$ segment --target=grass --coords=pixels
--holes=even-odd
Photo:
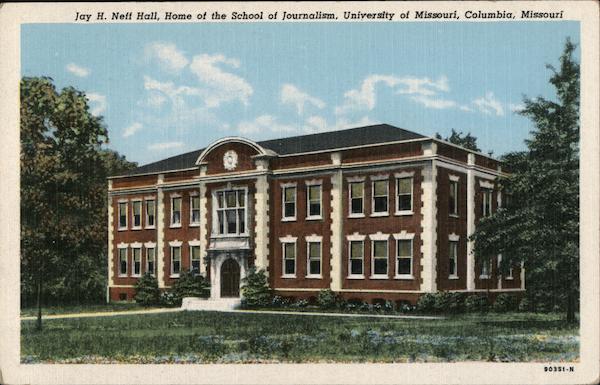
[[[47,315],[70,314],[88,312],[105,312],[120,311],[139,310],[148,309],[134,302],[112,302],[110,303],[78,305],[66,305],[42,307],[42,316]],[[20,313],[21,317],[33,316],[37,316],[37,307],[29,307],[27,308],[22,308]]]
[[[35,321],[22,321],[21,350],[22,363],[116,363],[240,363],[263,362],[383,362],[522,361],[577,361],[579,357],[579,332],[577,326],[566,324],[559,315],[522,313],[469,315],[452,316],[442,320],[386,319],[286,315],[203,312],[179,312],[173,313],[47,320],[41,333],[35,330]]]

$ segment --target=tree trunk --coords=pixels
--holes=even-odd
[[[41,276],[41,272],[38,273],[37,282],[37,311],[38,309],[37,316],[36,329],[38,330],[42,330],[42,314],[41,307],[42,309],[41,303],[42,281]]]

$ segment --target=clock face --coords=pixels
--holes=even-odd
[[[237,165],[238,157],[236,152],[232,150],[228,150],[224,155],[223,162],[224,162],[224,166],[226,170],[231,170],[235,169]]]

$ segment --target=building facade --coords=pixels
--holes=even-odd
[[[421,294],[439,291],[483,292],[522,292],[525,288],[523,268],[515,266],[503,277],[498,270],[499,254],[488,265],[475,263],[472,243],[468,241],[480,218],[492,213],[502,206],[502,194],[495,181],[502,173],[499,162],[487,156],[439,140],[387,125],[378,125],[339,131],[257,142],[237,137],[222,138],[203,149],[142,166],[125,175],[111,177],[108,182],[108,300],[133,300],[135,282],[145,271],[156,275],[160,288],[169,288],[186,269],[205,275],[211,281],[211,299],[240,297],[240,283],[251,267],[266,269],[273,292],[281,296],[301,298],[315,297],[321,289],[331,289],[345,298],[367,301],[388,300],[415,303]]]

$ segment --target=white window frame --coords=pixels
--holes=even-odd
[[[135,200],[131,200],[132,212],[132,225],[131,230],[141,230],[143,225],[143,204],[142,199],[133,199]],[[139,217],[139,225],[136,226],[135,221],[135,208],[136,204],[139,204],[139,210],[140,208]]]
[[[369,179],[371,179],[371,202],[372,204],[370,217],[376,217],[389,216],[389,200],[390,202],[389,195],[389,175],[380,175],[378,176],[373,176]],[[386,212],[375,212],[375,186],[374,188],[376,182],[380,182],[385,180],[386,184]]]
[[[131,276],[134,277],[140,277],[142,274],[143,269],[142,260],[142,244],[140,243],[135,243],[131,244],[131,253],[132,263]],[[137,274],[136,272],[136,263],[135,259],[136,249],[139,254],[139,270]]]
[[[118,255],[117,253],[118,259],[118,277],[127,277],[129,272],[128,255],[128,244],[119,244],[118,246],[117,244],[118,251]],[[125,250],[125,271],[124,275],[121,271],[121,250]]]
[[[198,261],[198,275],[199,273],[200,275],[202,266],[201,267],[202,259],[201,254],[201,250],[199,242],[194,242],[190,241],[189,243],[188,241],[189,249],[189,261],[190,259],[189,267],[189,271],[193,273],[193,263],[194,261]],[[198,252],[198,258],[194,259],[193,255],[193,251],[191,251],[195,248],[197,248]]]
[[[179,277],[182,270],[183,265],[182,260],[182,242],[178,241],[171,241],[173,242],[169,242],[170,250],[170,278],[177,278]],[[179,273],[175,273],[174,270],[174,249],[178,249],[179,251]]]
[[[183,203],[182,196],[179,194],[172,194],[170,197],[170,227],[173,228],[181,228],[182,226],[182,219]],[[176,199],[180,199],[179,218],[179,223],[176,223],[173,221],[174,217],[174,203]]]
[[[389,234],[382,234],[380,233],[368,235],[371,241],[371,272],[370,279],[389,279]],[[374,243],[378,241],[385,241],[386,245],[386,274],[375,274],[375,250]]]
[[[190,194],[189,200],[190,214],[189,223],[189,227],[196,227],[200,226],[201,217],[201,202],[199,194],[193,194]],[[193,215],[194,211],[198,211],[198,221],[193,221]],[[193,208],[193,201],[194,199],[198,199],[198,208],[196,209]]]
[[[306,245],[306,262],[307,266],[306,273],[306,278],[313,279],[322,279],[323,257],[323,253],[322,236],[317,236],[313,234],[313,235],[305,237]],[[319,243],[319,263],[320,269],[319,267],[320,274],[310,274],[310,245],[314,243]]]
[[[514,280],[514,268],[512,267],[510,267],[508,271],[508,273],[506,277],[505,276],[505,280]]]
[[[245,186],[229,186],[226,188],[212,191],[212,237],[221,238],[227,238],[244,237],[249,235],[248,210],[249,212],[248,203],[248,188]],[[239,217],[236,221],[236,233],[229,233],[219,234],[219,225],[218,212],[228,210],[225,208],[218,209],[218,193],[223,193],[224,195],[223,199],[225,203],[225,192],[236,191],[240,190],[244,190],[244,232],[239,234]],[[236,194],[236,210],[242,209],[241,208],[237,199],[237,191]],[[224,223],[224,230],[226,230],[226,223]],[[224,220],[226,219],[224,214]],[[229,209],[233,210],[234,208]],[[236,215],[237,217],[237,210]]]
[[[451,251],[454,245],[456,247],[453,261],[454,263],[454,267],[455,273],[451,275],[449,271],[449,274],[448,279],[454,280],[459,279],[458,272],[458,257],[460,242],[459,244],[460,237],[457,235],[453,233],[453,234],[449,235],[448,240],[448,257],[450,261],[451,257]]]
[[[145,216],[144,220],[145,228],[148,229],[152,229],[156,228],[156,200],[153,198],[146,198],[144,201],[144,216]],[[154,209],[153,210],[153,224],[151,225],[147,224],[149,223],[148,206],[148,202],[153,202]]]
[[[366,236],[357,233],[352,234],[346,237],[348,245],[348,272],[347,279],[365,279],[365,267],[364,263],[365,255],[365,242]],[[352,274],[352,242],[360,242],[362,245],[362,255],[360,259],[362,268],[361,267],[362,274]]]
[[[414,233],[408,233],[405,231],[397,234],[392,234],[396,244],[395,272],[394,279],[414,279],[414,242],[413,244],[414,237]],[[410,274],[398,274],[399,264],[401,258],[406,259],[410,258]],[[399,241],[410,241],[410,257],[399,255],[400,250],[398,246]]]
[[[485,187],[483,188],[482,189],[482,217],[487,217],[491,215],[493,210],[493,204],[492,206],[493,196],[493,189],[492,189]]]
[[[401,172],[395,174],[395,215],[399,216],[408,215],[414,215],[414,172]],[[411,206],[409,210],[400,210],[399,205],[400,205],[399,192],[399,184],[401,179],[410,179],[410,194]]]
[[[282,204],[281,206],[282,213],[281,222],[296,221],[297,219],[297,183],[287,183],[281,184],[282,198]],[[294,212],[293,216],[286,216],[286,194],[286,189],[293,189],[294,193],[294,198],[293,202],[294,206]],[[287,202],[288,204],[292,202]]]
[[[150,243],[145,243],[144,246],[146,251],[146,255],[145,272],[149,272],[152,276],[156,276],[156,269],[157,265],[156,262],[156,243],[152,243],[148,242]],[[149,260],[148,256],[151,249],[153,252],[153,262],[154,266],[152,270],[149,269]]]
[[[323,211],[323,186],[321,180],[312,180],[310,181],[306,181],[306,220],[321,220]],[[319,187],[319,215],[310,215],[310,187]]]
[[[491,259],[489,259],[481,264],[481,269],[479,277],[479,279],[483,280],[484,279],[490,279],[491,275],[492,266],[492,262]],[[483,274],[484,270],[484,266],[488,268],[487,269],[486,274]]]
[[[365,218],[365,177],[353,177],[347,179],[348,187],[348,218]],[[352,213],[352,186],[358,184],[362,185],[362,192],[361,201],[362,199],[361,212],[359,213]]]
[[[454,198],[454,204],[455,212],[450,212],[450,207],[448,208],[449,216],[452,217],[458,218],[459,216],[459,210],[458,206],[459,198],[458,200],[459,188],[459,176],[454,175],[450,175],[449,178],[449,198],[451,195],[453,187],[455,187]]]
[[[118,225],[118,229],[119,231],[123,231],[128,229],[128,207],[129,205],[127,200],[120,200],[117,202],[118,212],[118,219],[117,217]],[[120,221],[122,214],[121,205],[125,205],[125,226],[121,226],[121,221]]]
[[[280,241],[282,249],[282,273],[281,278],[296,278],[297,268],[297,262],[298,258],[297,251],[297,237],[288,236],[280,238]],[[286,244],[293,244],[294,254],[294,274],[286,274],[286,259],[290,259],[286,257]]]

